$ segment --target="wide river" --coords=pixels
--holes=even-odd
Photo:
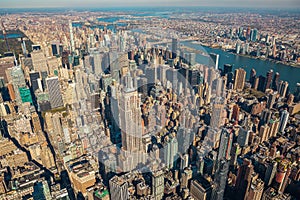
[[[247,80],[250,74],[250,70],[253,68],[257,71],[257,75],[261,75],[266,76],[266,74],[271,68],[274,72],[279,72],[280,76],[280,80],[289,81],[290,90],[292,93],[295,89],[296,83],[300,82],[300,68],[298,68],[278,63],[273,62],[268,60],[263,60],[247,57],[236,55],[232,53],[225,51],[221,49],[216,49],[208,47],[204,47],[199,44],[197,44],[190,42],[182,42],[182,45],[209,53],[219,54],[219,68],[223,69],[224,64],[232,64],[234,69],[242,67],[246,70],[247,74]],[[196,58],[196,62],[204,64],[208,64],[208,58],[197,53]]]

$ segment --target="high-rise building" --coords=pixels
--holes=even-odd
[[[209,56],[210,54],[210,66],[214,67],[217,71],[218,70],[219,60],[219,54],[210,53]]]
[[[261,179],[257,178],[257,179],[252,180],[250,186],[247,191],[245,196],[244,200],[261,200],[262,195],[264,190],[264,183]]]
[[[122,177],[115,176],[109,180],[110,194],[111,199],[125,200],[129,199],[128,190],[128,185],[127,181],[122,178]]]
[[[122,136],[122,148],[126,151],[132,152],[137,151],[142,151],[142,131],[141,124],[142,122],[140,106],[140,101],[141,101],[136,88],[134,88],[133,81],[132,77],[126,76],[125,79],[125,86],[122,90],[122,98],[118,99],[120,100],[119,106],[120,120],[119,119]]]
[[[225,103],[223,98],[222,97],[218,97],[214,100],[212,108],[212,113],[210,121],[210,127],[214,128],[212,129],[219,128],[221,126],[222,126],[224,120],[223,119],[223,115]]]
[[[246,71],[244,69],[240,68],[238,69],[236,69],[235,72],[234,85],[234,89],[238,91],[242,91],[244,88],[245,81],[246,75]]]
[[[197,177],[191,181],[190,194],[195,200],[209,200],[211,199],[212,191],[212,184],[208,181],[202,177]]]
[[[47,200],[51,200],[51,198],[52,200],[50,191],[47,181],[43,180],[45,181],[37,182],[36,182],[34,186],[34,190],[32,194],[34,200],[41,200],[39,199]]]
[[[172,41],[172,58],[175,58],[177,55],[176,56],[178,48],[179,44],[179,42],[177,38],[173,38]]]
[[[268,89],[272,88],[271,87],[272,80],[273,74],[273,70],[272,69],[268,71],[266,75],[266,81],[265,90]]]
[[[251,86],[252,84],[252,88],[255,82],[256,74],[256,70],[252,68],[250,72],[250,81],[249,79]]]
[[[245,195],[247,188],[249,188],[249,186],[251,182],[252,175],[254,171],[254,168],[250,160],[246,159],[244,159],[243,163],[238,169],[238,171],[236,183],[237,195],[242,199]]]
[[[277,92],[273,92],[269,94],[268,97],[267,108],[272,109],[274,104],[277,97],[278,92],[277,94]]]
[[[155,200],[161,200],[164,195],[164,176],[163,171],[159,170],[160,171],[152,172],[152,195]]]
[[[34,51],[31,53],[32,63],[34,70],[38,72],[48,72],[47,60],[42,50],[36,50],[38,51]]]
[[[223,200],[225,189],[227,182],[227,176],[229,168],[228,162],[229,161],[221,159],[218,164],[218,168],[215,175],[215,179],[214,180],[216,184],[216,188],[213,190],[212,197],[211,199],[218,200]]]
[[[10,77],[12,85],[13,92],[15,97],[16,102],[20,105],[22,102],[22,98],[20,92],[20,88],[26,88],[26,84],[24,74],[22,69],[21,66],[16,66],[12,68],[11,67],[10,73]]]
[[[277,71],[274,76],[273,82],[272,85],[272,89],[276,90],[276,92],[279,88],[280,75]]]
[[[224,159],[228,160],[230,159],[230,155],[232,144],[233,135],[230,131],[226,129],[222,129],[221,135],[220,138],[220,143],[218,153],[218,161],[222,160],[220,159]]]
[[[75,46],[74,39],[73,30],[72,21],[69,20],[69,29],[70,39],[71,45],[70,43],[71,50],[70,48],[71,52],[73,52],[75,51]]]
[[[48,88],[49,98],[52,110],[53,108],[57,108],[63,106],[63,101],[61,92],[60,88],[59,81],[58,77],[52,77],[50,78],[46,78],[47,88]]]
[[[258,77],[259,79],[257,90],[264,92],[265,92],[266,78],[267,77],[265,77],[261,75]]]
[[[267,164],[266,168],[267,167],[265,174],[264,181],[266,186],[270,186],[275,176],[277,169],[277,162],[275,161],[268,161]]]
[[[31,87],[33,92],[39,88],[38,84],[38,80],[40,77],[40,76],[39,72],[30,72],[29,74]]]
[[[279,128],[279,132],[283,133],[285,130],[289,117],[289,112],[287,110],[283,110],[281,113],[280,120]]]
[[[287,81],[280,81],[278,89],[278,91],[280,95],[280,96],[285,98],[286,97],[289,84]]]
[[[239,130],[238,138],[237,139],[237,143],[242,147],[244,147],[248,145],[249,137],[249,131],[246,129],[242,127],[240,127]]]
[[[230,64],[225,64],[224,67],[223,71],[223,75],[233,72],[232,71],[233,66]]]
[[[258,31],[257,29],[252,29],[250,35],[250,37],[251,41],[256,42],[257,39]]]

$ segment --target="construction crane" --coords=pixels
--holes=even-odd
[[[10,48],[6,34],[6,30],[2,19],[1,21],[2,29],[4,38],[6,45],[8,53],[10,50]]]

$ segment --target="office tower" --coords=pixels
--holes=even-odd
[[[33,69],[37,72],[48,72],[47,60],[42,50],[36,50],[38,51],[33,51],[31,54]]]
[[[45,181],[40,181],[35,183],[33,188],[34,190],[32,194],[34,200],[41,200],[39,199],[48,200],[52,200],[51,195],[48,183],[44,180]]]
[[[196,54],[194,53],[189,53],[189,57],[188,62],[190,66],[192,66],[196,64]]]
[[[270,127],[266,124],[262,126],[261,125],[259,132],[259,136],[261,140],[261,142],[267,141],[269,139],[269,135],[268,135]]]
[[[189,188],[189,183],[192,178],[192,175],[193,171],[189,168],[185,168],[182,174],[181,175],[180,186],[182,189],[185,188]]]
[[[155,200],[161,200],[163,198],[164,194],[164,175],[162,170],[158,170],[160,171],[153,172],[151,173],[152,183],[152,195],[154,199]]]
[[[197,177],[191,181],[190,192],[191,197],[195,199],[196,200],[209,200],[211,199],[212,191],[212,184],[208,181],[202,177]]]
[[[273,109],[273,106],[277,97],[278,92],[277,94],[277,92],[273,92],[269,94],[268,97],[267,108],[271,109],[272,107]]]
[[[292,94],[289,94],[287,100],[287,104],[290,105],[294,103],[294,98],[296,97]]]
[[[252,179],[249,189],[248,187],[248,191],[246,193],[244,200],[261,200],[262,195],[264,190],[264,183],[261,179],[257,178],[256,179]]]
[[[280,96],[285,98],[286,97],[289,84],[287,81],[280,81],[278,91],[280,95]]]
[[[62,53],[61,51],[62,63],[62,67],[68,69],[70,69],[69,54],[69,52],[67,51],[63,51]]]
[[[38,80],[40,77],[40,76],[39,72],[30,72],[29,74],[31,87],[33,92],[39,88],[38,84]]]
[[[216,187],[213,192],[212,197],[212,199],[217,200],[223,200],[225,189],[227,182],[227,176],[229,168],[228,161],[224,159],[223,159],[219,161],[218,166],[217,173],[216,171],[214,182],[215,180],[216,186]]]
[[[231,157],[230,161],[230,165],[233,166],[235,166],[237,164],[237,160],[238,156],[240,153],[241,148],[239,147],[238,143],[234,143],[232,146],[230,154],[230,159]]]
[[[236,54],[239,54],[240,52],[241,47],[241,43],[239,42],[237,42],[236,45]]]
[[[256,42],[257,39],[258,31],[257,29],[252,29],[250,35],[250,37],[251,41]]]
[[[141,117],[140,102],[140,98],[136,89],[133,85],[133,79],[128,76],[125,78],[125,86],[122,91],[122,98],[120,98],[119,106],[120,120],[120,124],[122,135],[122,148],[126,151],[132,152],[137,151],[142,151],[142,133],[141,124],[142,120]]]
[[[246,71],[244,69],[240,68],[238,69],[236,69],[235,72],[234,85],[234,89],[238,91],[242,91],[244,88],[245,81],[246,75]]]
[[[94,50],[90,52],[90,59],[93,73],[97,74],[95,75],[100,75],[105,69],[102,68],[102,62],[103,54],[102,56],[98,50]]]
[[[126,200],[129,199],[128,190],[128,185],[127,181],[122,178],[122,177],[115,176],[109,180],[110,194],[110,199]]]
[[[267,77],[265,77],[261,75],[260,74],[259,79],[257,90],[264,92],[265,92],[266,78]]]
[[[15,96],[16,102],[20,105],[22,102],[22,100],[20,92],[20,88],[26,88],[26,84],[25,79],[23,72],[23,69],[22,71],[21,66],[16,66],[10,69],[10,75],[12,86],[11,88],[9,86],[8,89],[12,89],[14,94],[10,97]]]
[[[272,80],[273,74],[273,70],[269,70],[266,75],[266,81],[265,90],[268,89],[272,88],[271,87]]]
[[[176,54],[179,46],[179,42],[178,39],[174,38],[172,40],[172,58],[176,58],[177,55]]]
[[[233,106],[232,115],[232,120],[237,121],[238,123],[239,119],[240,111],[240,107],[236,104]]]
[[[219,54],[210,53],[209,55],[210,57],[210,66],[214,67],[214,69],[218,70],[219,60]]]
[[[216,129],[223,125],[224,117],[223,119],[224,105],[225,107],[224,99],[221,97],[217,97],[214,101],[212,107],[212,113],[210,121],[210,127],[213,127],[211,128]]]
[[[276,120],[272,119],[269,121],[270,130],[269,133],[269,137],[276,137],[278,132],[279,126],[279,120],[275,119]]]
[[[270,186],[275,176],[277,169],[277,163],[278,162],[269,160],[266,165],[267,165],[266,168],[267,168],[265,173],[264,180],[266,186]]]
[[[233,135],[230,131],[224,128],[223,127],[220,138],[220,143],[218,153],[218,161],[221,161],[219,160],[224,159],[229,160],[230,158],[230,154],[232,145]]]
[[[196,69],[191,69],[187,70],[189,71],[189,76],[188,74],[189,82],[192,87],[197,85],[200,84],[200,74],[198,70]]]
[[[270,120],[272,116],[272,111],[267,109],[266,109],[264,110],[263,110],[261,114],[260,119],[263,125],[264,124],[269,123]]]
[[[46,82],[48,90],[50,103],[51,104],[51,108],[57,108],[63,106],[63,101],[61,92],[60,88],[59,81],[58,77],[53,77],[49,78],[46,78]]]
[[[273,82],[272,85],[272,89],[276,90],[276,92],[279,88],[280,75],[277,71],[274,76]]]
[[[70,39],[71,45],[70,43],[71,47],[71,52],[74,52],[75,50],[74,38],[73,33],[72,21],[70,19],[69,22],[69,29]]]
[[[173,136],[172,134],[168,136],[170,137],[166,137],[165,140],[166,140],[164,146],[163,150],[164,156],[164,161],[166,166],[171,169],[176,167],[176,164],[178,156],[178,143],[175,133]]]
[[[254,171],[254,168],[250,160],[244,158],[243,163],[238,169],[238,172],[236,181],[237,197],[241,197],[238,199],[243,199],[245,195],[247,188],[249,188],[249,185],[251,182],[252,175]]]
[[[230,64],[225,64],[224,67],[223,71],[223,75],[233,72],[232,71],[233,66]]]
[[[280,120],[279,128],[279,132],[283,133],[285,130],[289,117],[289,112],[287,110],[283,110],[281,113]]]
[[[238,144],[242,147],[244,147],[248,145],[249,137],[249,131],[246,129],[242,127],[240,127],[239,130],[237,141]]]
[[[277,168],[277,172],[276,172],[274,184],[273,183],[274,188],[278,190],[278,192],[283,193],[282,189],[283,190],[284,190],[286,185],[285,181],[286,181],[285,179],[289,177],[290,173],[290,161],[287,159],[283,159],[278,161],[279,162]]]

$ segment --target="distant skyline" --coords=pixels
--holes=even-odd
[[[185,7],[192,6],[197,6],[226,7],[240,7],[263,8],[300,8],[300,1],[298,0],[248,0],[126,0],[75,0],[49,0],[51,1],[43,0],[0,0],[0,8],[45,8],[66,7],[64,8],[85,7],[103,8],[112,7],[134,7],[132,6],[141,7],[155,7],[160,6],[164,7],[185,6]]]

